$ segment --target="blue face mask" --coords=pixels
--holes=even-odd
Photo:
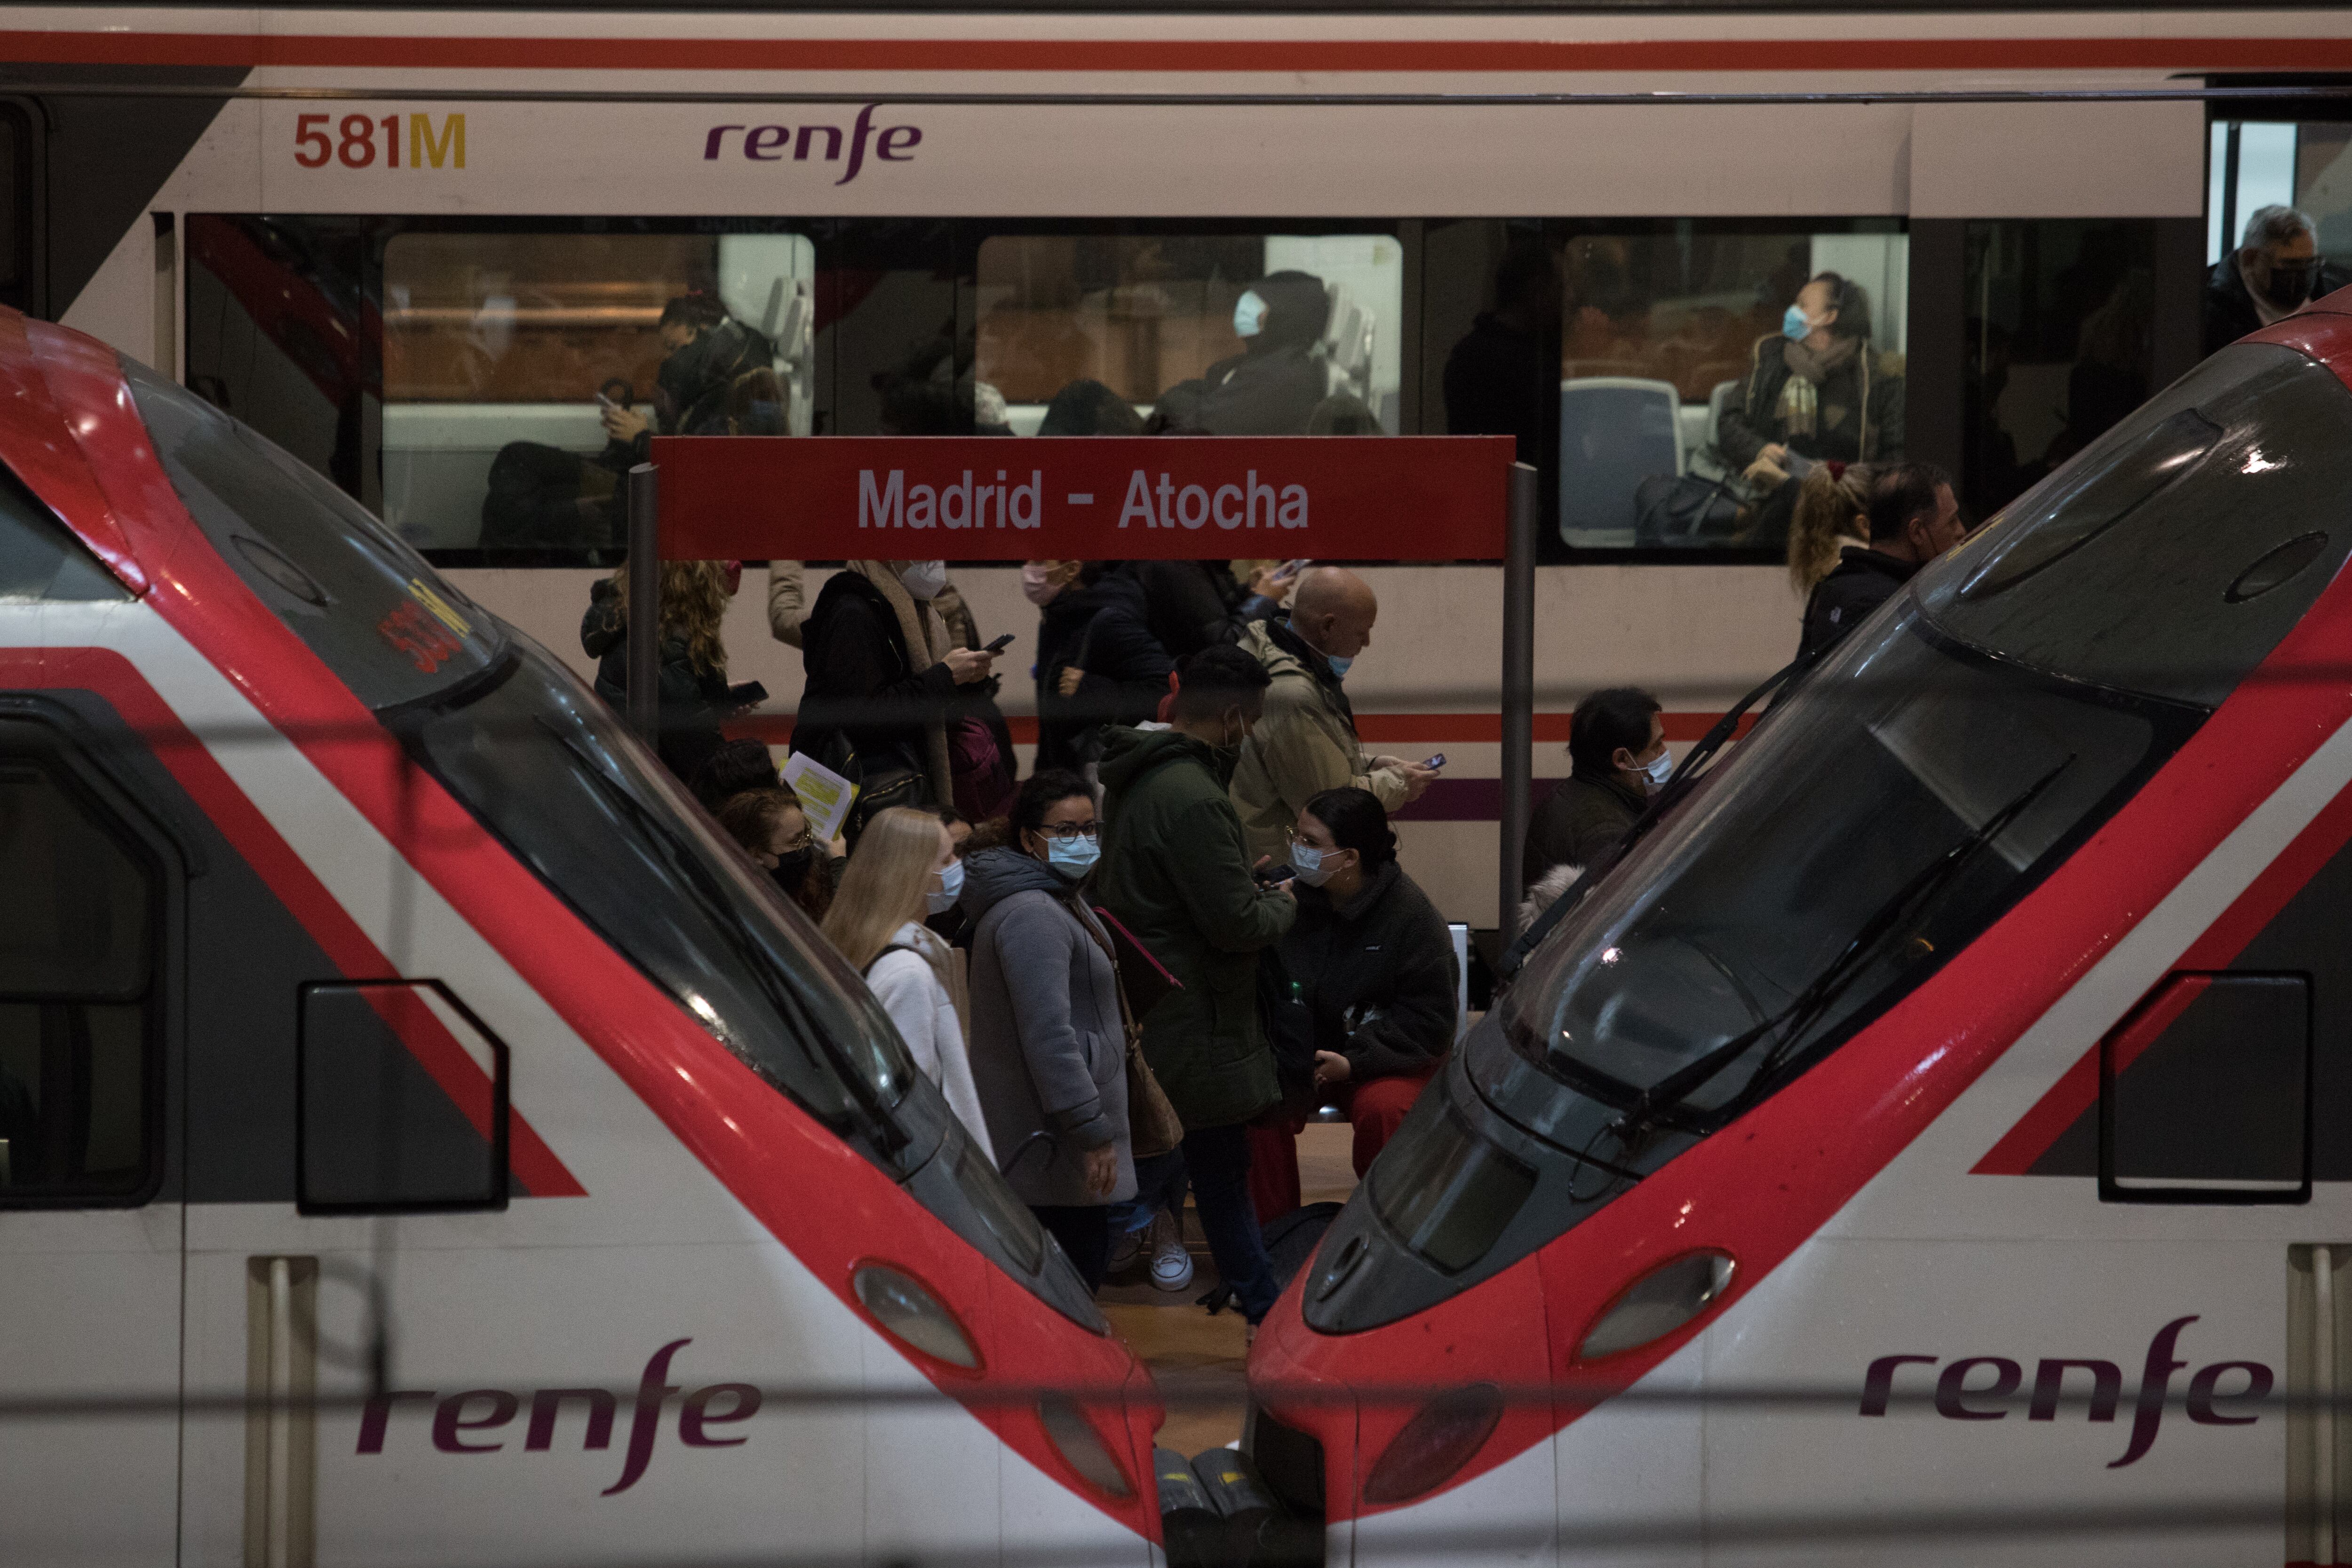
[[[1654,794],[1664,788],[1673,776],[1675,764],[1670,752],[1662,750],[1656,758],[1638,769],[1644,777],[1648,791]]]
[[[1813,324],[1801,306],[1791,303],[1784,313],[1782,330],[1784,337],[1792,341],[1802,341],[1813,329]]]
[[[1054,837],[1047,840],[1047,865],[1068,881],[1076,882],[1083,878],[1099,859],[1100,851],[1097,840],[1080,837],[1067,840]]]
[[[1236,302],[1234,317],[1234,328],[1236,335],[1244,339],[1254,338],[1261,333],[1267,302],[1254,291],[1244,291]]]
[[[1336,678],[1342,678],[1355,660],[1352,656],[1326,655],[1327,662]]]
[[[940,886],[927,894],[928,908],[932,915],[943,914],[955,905],[962,890],[965,878],[965,869],[961,861],[951,861],[937,873]]]

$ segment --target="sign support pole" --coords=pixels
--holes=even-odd
[[[649,747],[657,744],[658,718],[657,701],[660,584],[658,473],[656,464],[633,465],[626,477],[626,545],[630,572],[626,607],[626,706],[628,724]]]
[[[1531,810],[1534,676],[1533,661],[1535,557],[1539,517],[1538,470],[1523,463],[1513,463],[1509,471],[1502,628],[1500,768],[1501,796],[1498,879],[1498,938],[1506,949],[1517,936],[1523,854]]]

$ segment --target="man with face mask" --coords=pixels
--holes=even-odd
[[[1226,793],[1240,753],[1263,711],[1268,678],[1258,663],[1236,648],[1220,644],[1195,653],[1179,666],[1171,721],[1166,728],[1111,730],[1099,774],[1106,791],[1102,851],[1095,884],[1102,903],[1142,947],[1180,982],[1140,1019],[1143,1052],[1185,1128],[1182,1146],[1202,1221],[1222,1277],[1253,1325],[1272,1307],[1278,1291],[1248,1192],[1250,1157],[1246,1123],[1279,1103],[1281,1089],[1255,1005],[1258,955],[1288,930],[1297,908],[1287,885],[1262,888],[1254,881],[1240,821]]]
[[[947,726],[992,679],[993,654],[954,645],[933,604],[946,583],[945,562],[855,560],[827,580],[802,628],[805,683],[791,748],[862,784],[851,828],[887,806],[940,806],[953,800],[954,769],[950,758]]]
[[[1595,876],[1609,862],[1625,832],[1646,807],[1649,798],[1671,778],[1674,762],[1666,747],[1659,701],[1640,688],[1618,687],[1591,692],[1573,711],[1569,750],[1572,771],[1531,815],[1522,857],[1523,886],[1533,887],[1553,866],[1574,865]]]
[[[2310,215],[2294,207],[2273,204],[2256,209],[2247,220],[2241,246],[2210,269],[2206,283],[2203,311],[2204,351],[2210,354],[2242,337],[2296,312],[2308,303],[2352,282],[2343,269],[2323,262],[2317,253],[2315,223]]]
[[[1370,646],[1379,602],[1370,585],[1358,573],[1324,566],[1301,576],[1288,617],[1250,623],[1238,645],[1263,665],[1270,679],[1263,719],[1244,750],[1231,789],[1252,856],[1280,856],[1305,802],[1326,790],[1350,787],[1370,792],[1387,811],[1419,798],[1435,776],[1434,770],[1399,758],[1364,755],[1343,682],[1351,665]]]
[[[1329,321],[1329,298],[1323,281],[1306,272],[1285,270],[1254,282],[1237,299],[1232,324],[1244,351],[1213,363],[1202,377],[1168,388],[1156,406],[1176,428],[1219,435],[1304,434],[1315,410],[1330,391],[1326,360],[1315,350]]]

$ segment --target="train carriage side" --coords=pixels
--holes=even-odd
[[[0,316],[0,855],[10,893],[0,963],[0,1246],[13,1322],[0,1354],[6,1392],[163,1401],[123,1422],[13,1420],[1,1429],[7,1552],[57,1562],[641,1561],[677,1552],[1067,1552],[1090,1561],[1144,1563],[1158,1525],[1143,1490],[1155,1398],[1064,1260],[971,1148],[861,988],[808,926],[738,863],[587,691],[299,465],[195,398],[76,332]],[[294,1402],[279,1414],[239,1407],[245,1393]],[[1047,1382],[1097,1394],[1041,1405]],[[179,1410],[178,1390],[227,1399]]]
[[[2263,1402],[2272,1393],[2337,1393],[2347,1146],[2341,905],[2352,863],[2352,588],[2340,569],[2352,546],[2352,297],[2341,295],[2207,361],[1927,571],[1819,669],[1564,921],[1419,1107],[1257,1341],[1257,1452],[1278,1489],[1327,1503],[1335,1547],[1435,1562],[1447,1529],[1484,1529],[1520,1551],[1572,1561],[1610,1543],[1651,1561],[1877,1561],[1898,1541],[1907,1561],[2336,1562],[2343,1417]],[[1651,1396],[1766,1387],[1851,1392],[1824,1406],[1645,1404]]]

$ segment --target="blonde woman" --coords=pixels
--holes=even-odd
[[[1813,588],[1837,566],[1843,548],[1868,548],[1870,538],[1866,514],[1872,470],[1864,465],[1816,464],[1802,482],[1795,502],[1790,528],[1787,562],[1791,584],[1800,601],[1809,598]]]
[[[941,1091],[949,1105],[982,1151],[994,1159],[971,1073],[963,1030],[953,998],[957,990],[950,948],[922,923],[952,905],[961,892],[964,868],[937,812],[894,807],[875,815],[859,839],[821,928],[852,966],[859,969],[903,1038],[923,1073]]]
[[[724,743],[719,726],[730,709],[721,625],[732,588],[728,562],[665,560],[661,566],[659,667],[657,687],[660,756],[680,779],[691,779],[698,767]],[[611,579],[595,582],[580,632],[583,650],[600,660],[595,690],[618,711],[626,709],[627,565],[624,565]]]

